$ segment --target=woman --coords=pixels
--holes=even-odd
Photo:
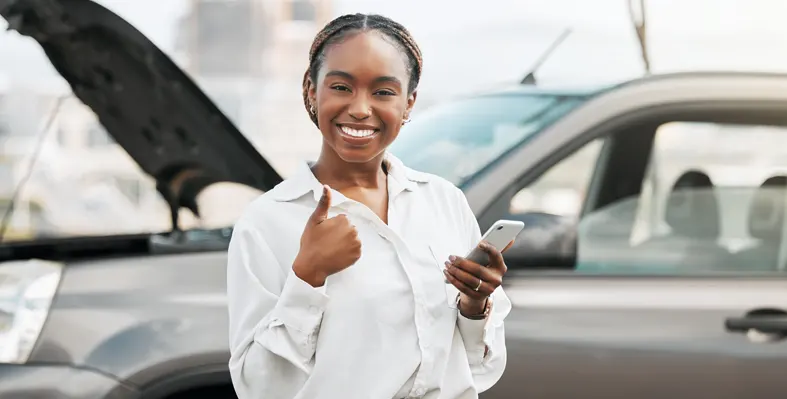
[[[506,267],[498,250],[482,244],[493,261],[487,269],[460,257],[478,244],[481,237],[477,222],[461,191],[442,178],[410,170],[385,150],[396,138],[414,105],[421,68],[421,51],[404,27],[380,15],[345,15],[329,23],[314,39],[303,91],[306,110],[324,138],[318,162],[304,165],[295,175],[251,203],[235,226],[228,257],[228,283],[231,353],[230,368],[235,388],[240,399],[263,398],[344,398],[383,399],[413,397],[454,399],[475,398],[501,378],[506,362],[503,321],[512,306],[500,286]]]

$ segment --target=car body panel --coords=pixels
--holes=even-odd
[[[49,399],[79,399],[92,398],[115,399],[137,399],[142,397],[140,393],[135,387],[120,382],[112,377],[93,370],[60,365],[0,365],[0,399],[44,398]]]
[[[515,307],[506,323],[508,362],[506,374],[483,398],[560,398],[587,397],[688,398],[706,397],[721,398],[766,398],[783,391],[786,385],[780,371],[786,362],[787,344],[762,345],[751,342],[744,336],[725,331],[724,318],[764,306],[782,306],[787,295],[787,279],[750,278],[625,278],[532,273],[515,271],[507,277],[506,289]]]
[[[67,364],[98,370],[140,387],[145,387],[161,379],[189,372],[191,368],[216,368],[226,371],[229,362],[226,299],[226,251],[170,255],[137,256],[120,259],[95,260],[67,263],[58,293],[53,302],[49,318],[29,362]]]

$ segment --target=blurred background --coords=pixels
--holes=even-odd
[[[568,28],[570,33],[538,68],[539,87],[593,87],[643,76],[646,72],[627,0],[488,0],[482,4],[473,1],[283,0],[103,0],[97,1],[126,19],[175,60],[207,93],[285,178],[299,162],[316,157],[321,138],[304,112],[301,97],[301,81],[312,36],[330,19],[348,12],[373,12],[387,15],[407,26],[421,45],[426,61],[414,120],[419,112],[443,100],[518,82]],[[30,153],[43,136],[43,148],[19,197],[6,239],[26,239],[33,236],[62,236],[163,231],[169,228],[168,208],[155,189],[155,184],[108,135],[91,111],[77,100],[34,41],[10,31],[0,35],[0,208],[6,207],[15,188],[28,172]],[[661,0],[648,2],[647,40],[651,73],[699,70],[786,71],[787,61],[787,29],[781,18],[787,11],[787,2],[780,0]],[[576,165],[551,172],[560,184],[518,195],[512,207],[569,215],[577,211],[586,177],[571,178],[571,169],[594,156],[577,156]],[[183,227],[213,227],[231,224],[245,204],[259,193],[245,187],[224,184],[212,186],[200,195],[201,221],[183,210]],[[729,149],[760,145],[763,151],[777,151],[763,144],[769,132],[756,136],[730,135]],[[715,181],[746,179],[723,171],[727,159],[718,150],[714,152],[720,167],[707,169]],[[706,134],[682,135],[681,140],[696,140],[698,144],[717,141],[725,134],[705,127]],[[661,134],[660,141],[667,146],[670,134]],[[671,162],[677,171],[685,166]]]

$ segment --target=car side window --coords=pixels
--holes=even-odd
[[[649,165],[639,197],[627,198],[585,215],[578,226],[577,271],[581,273],[630,273],[685,274],[715,272],[755,273],[760,272],[782,272],[785,267],[784,251],[785,209],[787,202],[787,163],[784,152],[787,147],[787,128],[765,126],[688,122],[671,122],[662,125],[657,129]]]
[[[539,212],[571,218],[577,217],[584,201],[585,191],[588,186],[604,140],[600,138],[590,142],[551,168],[534,182],[523,188],[512,197],[509,209],[509,214],[521,214],[527,212]]]

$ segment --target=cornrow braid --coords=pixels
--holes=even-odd
[[[418,86],[422,70],[422,55],[420,49],[414,39],[406,28],[400,24],[386,17],[374,14],[367,14],[355,13],[341,16],[328,23],[315,37],[309,52],[309,66],[303,76],[303,98],[306,109],[313,123],[318,126],[317,112],[312,107],[309,100],[309,79],[316,84],[318,73],[325,57],[325,50],[332,44],[340,41],[352,32],[365,31],[378,31],[393,41],[407,55],[407,64],[409,75],[408,94],[412,94]]]

